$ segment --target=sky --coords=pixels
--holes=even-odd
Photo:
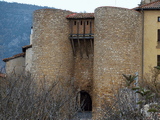
[[[54,7],[58,9],[69,10],[75,12],[85,12],[83,11],[90,13],[94,12],[95,8],[103,6],[111,6],[127,8],[132,8],[137,7],[141,0],[0,0],[0,1],[13,2],[23,3],[36,5],[45,6]]]

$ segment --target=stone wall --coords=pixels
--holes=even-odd
[[[6,73],[10,75],[11,74],[19,75],[23,73],[25,68],[25,58],[23,57],[18,57],[13,59],[12,59],[6,62]]]
[[[94,78],[93,83],[93,89],[94,95],[93,101],[94,111],[103,106],[103,99],[106,101],[110,102],[114,92],[119,86],[122,82],[123,81],[122,74],[133,74],[138,71],[140,78],[142,71],[141,67],[142,65],[142,31],[141,14],[133,10],[125,9],[121,8],[107,7],[100,7],[95,10],[95,26],[94,49],[94,61],[93,74]],[[98,119],[98,114],[96,114],[95,118]]]
[[[83,90],[87,92],[92,96],[92,91],[93,75],[93,47],[91,45],[91,40],[86,40],[80,39],[82,40],[79,40],[81,46],[78,46],[78,40],[74,40],[75,44],[76,51],[76,55],[74,59],[74,77],[76,81],[75,80],[75,84],[76,86],[78,91],[82,91]]]
[[[30,72],[32,64],[32,48],[27,48],[29,49],[26,49],[25,62],[25,70],[26,72]]]
[[[84,36],[82,35],[89,34],[94,34],[94,19],[71,19],[70,22],[70,33],[73,34],[77,34],[72,38],[71,39],[74,51],[74,63],[73,61],[74,67],[73,72],[75,80],[75,85],[78,91],[82,91],[82,90],[87,92],[91,95],[92,94],[92,90],[93,74],[93,39],[89,39],[89,35],[87,39],[82,37]],[[79,37],[75,36],[78,35],[79,35]]]
[[[90,44],[92,40],[75,39],[74,42],[76,54],[74,57],[73,54],[71,44],[69,39],[69,35],[71,32],[69,25],[69,20],[65,19],[67,15],[71,14],[71,12],[62,10],[50,9],[44,9],[38,10],[34,12],[33,30],[32,41],[32,48],[33,52],[32,67],[31,71],[35,79],[38,80],[44,79],[48,81],[54,81],[58,78],[63,78],[62,81],[69,77],[74,77],[75,81],[75,85],[78,91],[84,90],[90,94],[92,98],[93,102],[94,119],[98,119],[97,109],[103,107],[103,100],[110,102],[115,90],[118,89],[119,85],[123,82],[122,74],[133,74],[138,71],[140,77],[141,77],[142,69],[141,70],[142,62],[142,28],[141,14],[133,10],[125,9],[121,8],[105,7],[100,7],[95,10],[95,16],[94,23],[92,29],[94,32],[94,47]],[[86,20],[82,20],[82,24],[79,28],[79,33],[83,34],[83,24],[88,22]],[[76,24],[73,28],[72,33],[77,33]],[[89,33],[89,23],[86,29],[86,33]],[[78,22],[81,24],[81,20],[75,20]],[[71,22],[74,24],[74,21]]]
[[[69,30],[69,22],[66,18],[67,15],[71,14],[71,12],[62,10],[54,9],[42,9],[34,12],[33,29],[32,41],[33,59],[33,64],[31,72],[32,70],[33,75],[37,80],[44,79],[47,81],[53,81],[57,79],[58,76],[58,78],[62,78],[64,79],[71,75],[73,70],[73,55],[72,50],[69,39],[68,40]]]

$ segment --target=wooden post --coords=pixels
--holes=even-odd
[[[82,53],[81,46],[79,38],[79,20],[77,23],[77,33],[78,45],[80,51],[80,55],[82,59]]]
[[[72,48],[73,54],[74,57],[75,55],[75,45],[73,39],[74,38],[72,38],[70,39]],[[70,36],[71,38],[73,33],[73,27],[74,21],[71,20],[70,23],[70,28],[71,32],[70,30],[71,36]]]
[[[87,57],[89,58],[87,46],[85,36],[86,30],[85,26],[86,28],[86,21],[84,19],[83,32],[83,36],[84,46],[85,52]]]

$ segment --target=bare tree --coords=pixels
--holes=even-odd
[[[40,82],[38,84],[32,79],[30,74],[22,74],[18,76],[17,76],[13,74],[11,75],[0,79],[0,102],[1,100],[0,107],[0,118],[4,120],[24,119],[29,120],[29,119],[50,120],[48,119],[55,120],[59,120],[74,119],[76,117],[77,109],[78,109],[75,102],[76,102],[76,94],[74,86],[74,79],[66,78],[65,79],[66,83],[62,82],[61,83],[58,79],[54,81],[49,84],[45,84],[46,80],[44,79]]]

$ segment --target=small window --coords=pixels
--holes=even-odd
[[[76,25],[76,21],[74,21],[74,25]]]
[[[157,55],[157,66],[160,66],[160,55]]]
[[[160,22],[160,17],[158,17],[158,22]]]
[[[82,26],[82,22],[81,20],[81,24]]]
[[[87,22],[87,26],[89,24],[88,20]]]
[[[31,26],[31,34],[33,34],[33,26]]]
[[[157,34],[158,42],[160,42],[160,29],[158,29]]]

